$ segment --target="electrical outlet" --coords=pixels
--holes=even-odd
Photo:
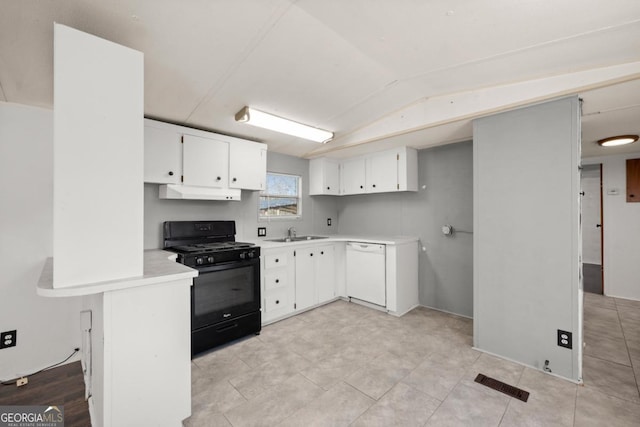
[[[327,218],[327,226],[331,226],[332,224],[332,220],[331,218]]]
[[[21,377],[23,378],[19,378],[16,382],[16,386],[19,387],[23,386],[27,384],[28,384],[28,378],[26,377]]]
[[[16,346],[17,334],[17,330],[11,330],[13,331],[8,331],[0,333],[0,349],[2,349]]]
[[[265,237],[267,235],[266,228],[267,227],[258,227],[258,237]]]
[[[557,330],[557,345],[561,347],[566,347],[564,348],[572,349],[572,333],[570,332],[561,330]]]

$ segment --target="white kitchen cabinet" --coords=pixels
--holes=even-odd
[[[229,187],[232,188],[254,190],[261,190],[265,189],[267,153],[266,145],[264,144],[233,139],[229,144]]]
[[[267,145],[260,143],[148,119],[145,119],[145,182],[167,184],[161,187],[160,192],[162,198],[225,200],[240,200],[240,189],[253,190],[264,190],[266,182]],[[191,187],[214,189],[210,191],[197,190]]]
[[[340,170],[338,161],[326,158],[319,158],[310,160],[309,169],[309,195],[340,195]]]
[[[396,191],[418,191],[418,157],[417,150],[409,147],[402,147],[395,150],[390,150],[395,152],[397,156],[397,182]]]
[[[340,162],[325,158],[318,158],[310,161],[310,195],[346,195],[403,191],[417,191],[418,187],[417,178],[417,150],[406,147],[399,148],[345,159]],[[334,191],[337,185],[339,192]]]
[[[315,245],[311,247],[299,249],[295,250],[295,268],[296,310],[303,310],[321,303],[327,302],[335,297],[336,282],[334,252],[333,245]]]
[[[392,192],[399,190],[398,174],[399,153],[395,150],[391,150],[373,154],[367,157],[366,178],[366,193]]]
[[[144,132],[144,182],[150,183],[167,184],[176,184],[180,183],[182,174],[182,152],[181,135],[174,126],[152,120],[145,119]]]
[[[362,157],[346,160],[341,163],[341,186],[342,188],[341,195],[360,194],[366,192],[366,159]]]
[[[386,307],[388,313],[397,316],[401,316],[419,305],[419,286],[418,279],[419,261],[418,256],[419,252],[418,241],[416,240],[386,246],[385,276],[386,278]]]
[[[336,276],[335,249],[334,245],[325,245],[317,249],[318,255],[316,262],[316,274],[315,274],[318,299],[318,304],[333,300],[336,296],[337,279]]]
[[[371,154],[366,156],[366,193],[372,193],[406,191],[417,191],[417,150],[406,147],[399,147],[399,148]]]
[[[315,256],[318,248],[312,246],[311,248],[299,249],[295,251],[295,302],[296,310],[303,310],[317,304],[317,292],[315,276],[315,268],[317,256]]]
[[[294,312],[295,288],[295,264],[292,249],[273,248],[275,249],[264,249],[261,256],[262,270],[262,322],[267,323],[274,320],[288,315]]]
[[[217,140],[203,137],[185,134],[183,137],[183,185],[219,188],[228,188],[229,164],[229,146],[227,142]]]
[[[339,298],[355,297],[353,302],[358,302],[353,285],[360,286],[369,294],[369,285],[375,281],[377,285],[373,299],[358,293],[360,300],[375,304],[395,316],[401,316],[418,306],[418,239],[402,239],[396,242],[368,240],[355,243],[367,246],[380,246],[384,248],[384,252],[372,260],[355,259],[349,255],[344,241],[335,241],[318,241],[299,245],[294,243],[288,244],[293,246],[263,249],[262,262],[263,299],[262,314],[263,323],[270,323]],[[354,277],[360,280],[359,284],[351,281]],[[361,276],[368,276],[363,282]]]

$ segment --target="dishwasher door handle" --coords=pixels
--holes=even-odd
[[[377,253],[384,253],[385,245],[378,244],[374,244],[360,243],[349,242],[346,249],[350,250],[362,252]]]

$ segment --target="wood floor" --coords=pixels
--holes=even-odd
[[[29,377],[27,385],[20,387],[14,385],[6,386],[0,386],[0,405],[41,405],[64,406],[65,427],[86,427],[91,426],[87,403],[84,398],[85,389],[80,361],[65,365],[51,369]]]

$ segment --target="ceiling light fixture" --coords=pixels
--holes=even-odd
[[[317,142],[324,143],[329,142],[335,135],[331,132],[306,125],[276,116],[245,106],[235,116],[236,121],[271,130],[295,136]]]
[[[597,142],[600,146],[607,147],[617,146],[629,144],[634,142],[639,139],[639,135],[621,135],[598,140]]]

